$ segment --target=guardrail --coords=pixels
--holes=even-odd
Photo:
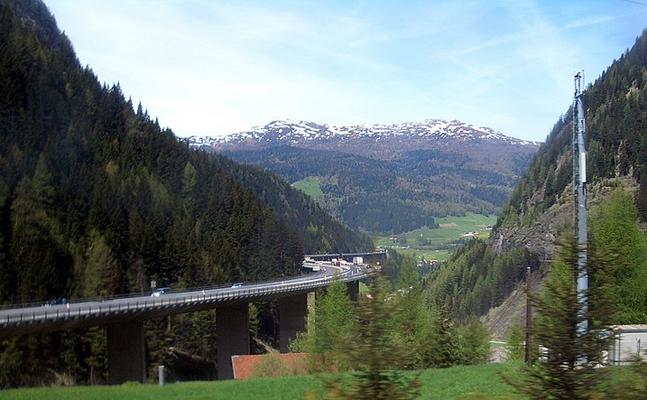
[[[305,281],[295,281],[296,277],[289,279],[268,281],[262,284],[254,284],[250,287],[242,286],[238,288],[223,287],[221,286],[181,292],[177,292],[155,298],[142,296],[130,297],[83,299],[66,304],[47,307],[41,305],[0,310],[0,331],[26,325],[43,324],[64,320],[87,318],[88,319],[128,313],[142,313],[171,307],[176,308],[188,307],[206,303],[212,303],[257,298],[273,295],[318,288],[328,285],[334,279],[338,279],[343,282],[358,280],[367,276],[363,273],[351,274],[350,269],[336,274]]]
[[[112,300],[119,300],[124,299],[145,297],[147,296],[143,293],[134,293],[84,298],[73,299],[71,300],[76,304],[83,302],[104,302]],[[174,291],[174,293],[194,292],[203,291],[201,290],[210,291],[220,289],[226,289],[231,287],[231,283],[227,284],[224,284],[212,286],[198,287],[182,289]],[[0,305],[0,313],[4,310],[11,310],[19,308],[31,308],[46,305],[46,301],[41,301],[39,302],[24,303],[18,304]],[[264,281],[256,281],[244,282],[248,285],[252,285],[269,284],[273,282],[288,281],[294,279],[302,278],[302,276],[295,276],[291,277],[280,277],[274,278]]]

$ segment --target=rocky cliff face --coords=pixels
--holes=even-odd
[[[560,203],[554,205],[537,220],[528,226],[501,227],[494,232],[489,240],[489,244],[499,253],[503,253],[513,248],[522,246],[539,255],[540,259],[547,260],[552,259],[555,253],[556,246],[555,241],[566,228],[572,225],[572,202]]]
[[[514,248],[522,246],[539,255],[540,259],[550,261],[554,257],[557,245],[556,240],[561,237],[569,230],[573,229],[573,201],[572,185],[569,185],[552,206],[531,223],[527,225],[503,226],[498,227],[492,234],[489,240],[489,245],[498,252],[502,253]],[[639,188],[636,180],[628,176],[612,178],[596,182],[588,187],[588,209],[590,210],[603,199],[609,196],[614,187],[621,186],[633,193]],[[543,199],[543,190],[534,194],[530,199],[529,204],[539,204]]]
[[[501,227],[493,233],[488,244],[498,252],[502,253],[516,247],[523,246],[539,255],[540,259],[544,261],[540,270],[531,275],[531,292],[535,293],[541,290],[544,278],[556,253],[557,245],[556,240],[568,230],[573,228],[573,219],[572,186],[568,186],[556,203],[552,206],[534,222],[528,226],[520,227]],[[517,324],[525,327],[526,319],[526,303],[527,299],[525,283],[519,283],[518,287],[512,292],[500,306],[490,309],[487,315],[480,318],[494,338],[505,339],[510,327]],[[634,193],[638,190],[638,185],[633,178],[625,176],[612,179],[608,179],[597,182],[589,187],[588,204],[589,211],[602,200],[609,196],[614,187],[620,185]],[[536,202],[542,201],[542,193],[536,193],[530,200]]]

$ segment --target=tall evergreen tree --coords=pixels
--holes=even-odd
[[[647,316],[645,306],[647,302],[647,238],[638,224],[638,211],[631,194],[622,188],[614,189],[610,197],[593,208],[589,219],[591,251],[604,253],[614,257],[614,262],[591,278],[593,285],[605,284],[618,307],[618,313],[612,323],[621,324],[635,324],[647,322]]]
[[[458,347],[460,354],[459,364],[464,365],[472,365],[485,364],[490,361],[491,356],[490,335],[486,327],[477,319],[473,318],[465,324],[458,327]]]
[[[412,290],[415,286],[415,288],[419,288],[420,284],[420,273],[416,264],[416,260],[412,257],[405,257],[401,267],[398,272],[396,288],[405,291]]]
[[[509,329],[506,337],[505,356],[506,361],[523,361],[525,354],[525,330],[519,324],[515,324]]]
[[[371,297],[362,297],[358,304],[356,312],[359,319],[358,332],[356,336],[345,341],[345,348],[353,368],[351,375],[337,375],[328,385],[333,398],[348,399],[369,399],[373,400],[388,399],[405,399],[418,397],[421,384],[417,375],[405,375],[401,370],[407,363],[406,354],[396,341],[392,341],[390,321],[385,316],[392,315],[402,312],[400,303],[388,297],[391,293],[390,286],[383,277],[375,277],[371,282],[370,289]]]
[[[21,289],[14,301],[28,302],[34,299],[46,299],[51,296],[59,297],[65,295],[69,284],[71,262],[63,244],[58,222],[53,208],[55,196],[55,191],[52,185],[52,178],[45,159],[42,155],[37,162],[33,177],[25,177],[20,181],[16,190],[16,198],[12,204],[11,212],[14,232],[10,249],[10,255],[14,273],[16,277],[15,286]]]
[[[459,346],[458,335],[456,323],[448,304],[447,300],[441,300],[433,310],[432,319],[432,325],[433,329],[432,338],[430,345],[434,350],[428,353],[429,357],[427,361],[428,365],[438,368],[444,368],[453,366],[459,364],[461,357]]]
[[[394,296],[390,297],[389,301],[399,302],[397,309],[401,311],[389,316],[391,329],[391,338],[404,353],[405,364],[402,368],[411,369],[423,369],[429,367],[428,361],[432,353],[436,351],[433,339],[433,322],[430,316],[431,312],[428,308],[421,294],[419,283],[412,286],[407,282],[402,289],[398,289]]]
[[[585,299],[585,303],[579,301],[574,278],[583,273],[579,265],[580,245],[571,238],[560,245],[558,257],[553,263],[549,278],[541,295],[533,299],[536,316],[532,332],[532,343],[540,346],[540,360],[533,366],[525,370],[522,380],[507,379],[517,390],[533,399],[585,399],[602,398],[605,389],[605,375],[608,370],[597,367],[603,362],[603,352],[609,348],[613,335],[609,324],[613,309],[613,305],[605,295],[606,287],[593,285],[584,293],[578,293]],[[589,274],[594,274],[608,266],[610,260],[602,258],[599,254],[590,256],[586,265]],[[588,329],[584,329],[582,324],[588,320]]]
[[[345,352],[345,342],[349,340],[355,342],[357,323],[347,291],[346,284],[340,281],[336,281],[327,287],[325,293],[318,293],[315,302],[315,307],[308,317],[307,326],[307,332],[299,335],[297,341],[292,347],[293,351],[305,351],[308,355],[311,372],[334,371],[346,371],[350,369],[349,360]]]

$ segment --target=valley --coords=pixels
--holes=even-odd
[[[166,368],[170,383],[209,378],[207,370],[227,371],[235,355],[305,352],[313,361],[307,373],[334,373],[338,379],[372,377],[413,377],[397,383],[408,396],[391,395],[385,398],[410,398],[420,386],[417,377],[454,368],[446,386],[494,379],[463,376],[463,367],[491,363],[490,338],[508,339],[515,325],[525,326],[525,292],[539,292],[532,327],[525,333],[540,338],[533,343],[550,349],[557,356],[587,350],[557,363],[556,374],[575,376],[588,367],[598,368],[605,344],[584,341],[613,338],[611,334],[580,335],[577,318],[595,322],[602,329],[647,321],[647,31],[584,92],[587,161],[573,162],[573,114],[564,109],[544,143],[513,138],[488,127],[434,118],[434,107],[423,120],[383,123],[338,125],[300,120],[280,119],[220,138],[205,136],[180,137],[122,91],[120,84],[103,83],[90,67],[81,64],[70,41],[42,0],[0,0],[0,167],[0,306],[36,303],[31,319],[83,319],[82,299],[106,299],[85,305],[100,318],[97,324],[64,325],[65,330],[22,331],[0,339],[0,389],[57,385],[95,385],[119,381],[110,360],[114,343],[123,344],[127,335],[137,344],[137,380],[152,383],[160,366]],[[334,277],[321,286],[320,268],[309,267],[311,285],[286,279],[303,272],[304,254],[333,254],[335,272],[345,270],[352,286]],[[588,184],[588,242],[570,243],[574,186]],[[123,314],[113,299],[132,296],[121,337],[105,312]],[[586,304],[573,284],[573,276],[592,273]],[[229,352],[230,327],[240,329],[240,347]],[[510,356],[509,363],[484,368],[515,369],[520,358]],[[170,312],[169,301],[184,298],[182,312]],[[187,302],[179,288],[202,288]],[[172,288],[175,293],[148,297],[153,288]],[[225,295],[233,301],[219,308],[204,302],[221,300]],[[251,283],[268,280],[272,293]],[[574,368],[570,360],[586,360],[590,365]],[[16,324],[30,320],[18,312]],[[534,368],[540,371],[543,364],[537,356]],[[342,393],[349,385],[339,385],[334,390]],[[342,252],[354,258],[340,261]]]
[[[398,253],[411,256],[418,260],[422,258],[428,260],[447,261],[455,249],[471,239],[488,239],[492,226],[496,223],[497,217],[493,215],[487,215],[468,213],[463,216],[453,216],[437,218],[438,229],[422,228],[396,235],[376,236],[372,238],[376,248],[395,249]]]
[[[488,128],[473,126],[459,121],[429,120],[385,125],[337,126],[322,125],[304,121],[275,121],[247,132],[235,133],[222,138],[192,137],[185,139],[189,146],[228,157],[237,162],[249,164],[275,173],[314,198],[323,209],[353,229],[372,235],[399,234],[424,227],[437,227],[436,218],[465,215],[469,213],[489,215],[498,214],[510,195],[517,181],[524,173],[539,147],[539,143],[512,138]]]
[[[497,216],[492,214],[487,215],[468,212],[464,215],[440,217],[434,219],[436,226],[432,228],[423,227],[393,235],[375,235],[371,237],[376,248],[393,249],[404,255],[411,256],[417,260],[423,259],[428,260],[447,261],[455,249],[471,239],[480,239],[487,240],[497,220]],[[323,202],[324,194],[321,188],[320,180],[316,178],[307,178],[292,184],[294,188],[300,190],[318,202]]]

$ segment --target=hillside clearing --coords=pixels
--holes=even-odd
[[[485,239],[489,237],[491,227],[495,224],[497,219],[497,215],[486,215],[471,213],[461,216],[452,216],[441,218],[436,218],[439,228],[435,229],[423,228],[397,235],[374,237],[373,239],[376,247],[387,248],[394,248],[400,253],[413,256],[416,258],[423,257],[428,260],[446,261],[459,245],[473,238]]]
[[[320,200],[323,198],[324,194],[321,189],[320,182],[320,178],[307,178],[300,181],[293,183],[292,187],[299,190],[303,192],[311,197],[316,200]]]

